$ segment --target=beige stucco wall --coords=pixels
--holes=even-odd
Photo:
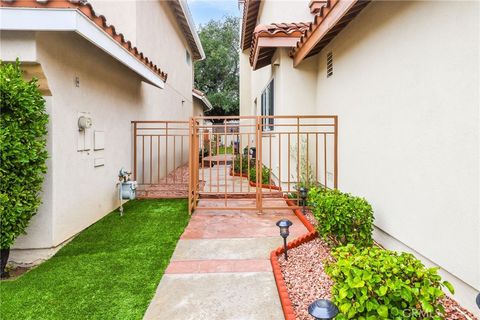
[[[203,102],[198,99],[193,98],[193,116],[196,117],[203,116],[204,114],[204,107]]]
[[[305,60],[296,69],[292,68],[292,60],[278,49],[274,60],[281,64],[277,67],[266,67],[257,71],[248,70],[248,50],[241,54],[241,115],[253,115],[253,100],[259,96],[271,77],[275,78],[275,114],[339,115],[339,188],[368,199],[375,209],[375,237],[388,248],[412,252],[429,266],[438,265],[443,278],[453,283],[457,290],[455,298],[471,310],[477,310],[473,300],[480,287],[480,197],[479,38],[479,2],[372,2],[320,54]],[[260,23],[270,21],[295,21],[291,16],[274,8],[266,9],[267,1],[259,18]],[[334,76],[326,79],[326,53],[333,51]]]
[[[258,21],[259,24],[281,23],[300,22],[308,22],[312,20],[312,15],[309,10],[308,3],[309,5],[309,0],[263,0],[261,3],[259,12]]]
[[[26,47],[35,54],[35,61],[40,63],[47,78],[52,95],[47,102],[50,116],[49,145],[51,158],[44,190],[47,194],[43,198],[44,204],[30,224],[26,236],[20,236],[14,248],[46,248],[56,246],[90,225],[118,206],[116,186],[118,171],[121,167],[132,170],[132,134],[130,120],[187,120],[193,113],[192,91],[193,77],[193,61],[186,62],[187,44],[166,4],[161,1],[136,1],[132,0],[114,4],[110,1],[93,1],[95,11],[106,16],[108,22],[114,24],[117,31],[122,33],[164,71],[169,74],[165,88],[161,89],[142,82],[136,74],[78,35],[68,32],[46,33],[33,34],[34,48],[27,47],[32,44],[32,35],[23,33],[12,38],[25,40],[12,46],[13,50],[21,51]],[[93,147],[88,151],[77,152],[79,136],[77,121],[80,112],[88,112],[94,123],[87,137]],[[93,146],[93,131],[105,131],[105,149],[94,151]],[[94,167],[94,159],[104,158],[105,166]],[[79,87],[74,86],[76,76],[80,83]],[[176,152],[180,153],[178,146]]]
[[[373,2],[327,47],[316,57],[319,67],[317,82],[317,113],[339,114],[339,189],[367,198],[374,206],[376,226],[476,289],[480,289],[480,265],[479,144],[480,140],[479,109],[479,2]],[[334,75],[326,79],[326,53],[333,51]],[[469,304],[473,304],[474,298],[471,293]]]

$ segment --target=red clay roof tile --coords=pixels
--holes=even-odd
[[[268,37],[272,38],[279,37],[298,38],[302,36],[306,30],[310,27],[311,23],[305,23],[301,22],[299,23],[273,23],[266,25],[257,25],[255,28],[251,45],[250,58],[250,63],[255,70],[268,65],[275,51],[275,48],[257,48],[259,42],[258,40],[259,38]],[[254,66],[255,54],[257,54],[257,50],[261,50],[263,52],[260,52],[261,58],[257,63],[258,64]]]

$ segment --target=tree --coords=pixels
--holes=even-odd
[[[40,193],[47,167],[46,162],[48,155],[46,143],[48,115],[45,111],[45,102],[38,88],[37,80],[25,81],[19,63],[11,64],[0,63],[0,154],[0,221],[1,277],[9,276],[4,270],[9,254],[9,249],[19,235],[25,232],[30,220],[36,213],[41,202]]]
[[[239,18],[228,16],[219,21],[211,20],[205,25],[200,27],[199,36],[203,46],[206,56],[204,60],[195,63],[195,87],[204,92],[212,104],[213,109],[206,115],[219,116],[239,115]]]

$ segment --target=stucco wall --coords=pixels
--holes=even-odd
[[[203,104],[202,102],[197,99],[194,99],[193,102],[193,116],[197,117],[202,116],[204,115]]]
[[[3,61],[14,61],[18,58],[20,61],[29,62],[35,62],[37,58],[36,46],[35,39],[35,32],[28,31],[16,32],[6,31],[2,31],[0,34],[0,56]]]
[[[14,248],[46,248],[58,245],[93,223],[118,206],[116,186],[118,171],[121,167],[132,170],[132,133],[130,120],[187,120],[193,113],[192,93],[193,73],[193,62],[186,59],[187,45],[169,8],[161,1],[126,1],[113,5],[111,1],[92,1],[97,14],[104,14],[109,22],[115,25],[117,31],[122,33],[147,56],[169,75],[165,88],[161,89],[142,82],[136,74],[81,37],[71,32],[41,32],[34,34],[35,48],[27,48],[36,55],[35,59],[40,63],[47,78],[52,95],[49,99],[51,155],[45,190],[51,190],[50,198],[44,197],[44,205],[31,223],[26,236],[19,237]],[[79,136],[77,121],[80,112],[88,112],[92,118],[93,125],[86,137],[91,145],[91,150],[78,152]],[[103,131],[105,135],[105,149],[94,151],[93,131]],[[32,42],[32,34],[19,34],[25,41],[16,47],[17,52],[24,45]],[[95,159],[103,159],[105,165],[97,167],[93,166]],[[74,83],[78,76],[79,86]],[[176,153],[181,153],[178,147]]]
[[[343,30],[320,54],[307,59],[295,69],[291,68],[292,60],[284,58],[281,50],[277,50],[276,59],[280,64],[274,72],[270,66],[253,72],[248,67],[248,50],[241,54],[241,115],[254,115],[253,102],[272,76],[276,78],[275,114],[314,114],[339,116],[339,188],[368,199],[374,207],[376,220],[375,237],[388,248],[412,252],[429,266],[438,265],[442,276],[457,287],[455,298],[471,310],[477,310],[473,300],[480,287],[480,195],[479,40],[479,2],[386,2],[372,3]],[[288,12],[277,11],[268,1],[263,5],[259,19],[260,23],[295,21]],[[326,79],[326,53],[333,51],[333,77]]]
[[[317,83],[317,113],[339,114],[339,189],[367,198],[373,205],[375,212],[375,224],[381,229],[475,288],[480,289],[479,144],[479,6],[478,2],[373,2],[318,56],[311,58],[318,60],[319,68]],[[326,53],[333,51],[333,76],[326,79]]]
[[[310,22],[312,19],[312,13],[311,15],[308,5],[310,0],[264,0],[261,2],[260,9],[258,19],[259,24],[281,23],[300,22]]]

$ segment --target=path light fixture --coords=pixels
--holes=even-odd
[[[317,320],[326,320],[335,318],[335,317],[338,313],[338,308],[329,300],[324,299],[320,299],[315,301],[308,307],[308,313],[312,316]]]
[[[289,235],[289,227],[293,224],[290,220],[286,219],[281,219],[275,224],[279,227],[280,231],[280,234],[283,239],[284,243],[284,252],[285,260],[288,260],[287,251],[287,240],[286,240]]]
[[[306,208],[308,193],[308,188],[304,187],[300,187],[299,190],[299,194],[301,199],[302,199],[303,209],[303,213],[305,216],[306,212]]]

